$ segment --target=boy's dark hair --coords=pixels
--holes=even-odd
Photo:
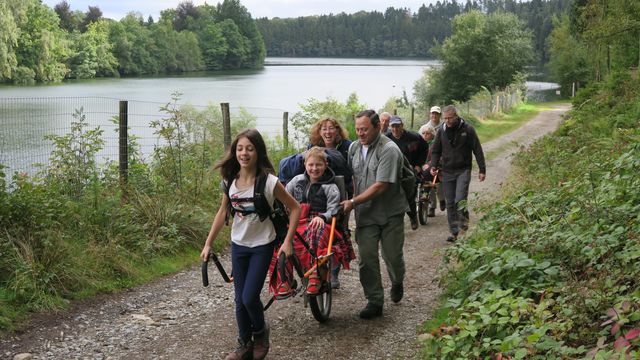
[[[259,131],[255,129],[248,129],[239,133],[234,140],[225,156],[215,167],[215,169],[220,168],[222,177],[225,180],[229,183],[235,179],[240,169],[240,165],[237,160],[236,155],[236,150],[239,139],[246,137],[254,146],[258,155],[257,164],[256,176],[271,174],[275,173],[274,168],[269,159],[265,143]]]
[[[380,121],[379,116],[376,112],[375,110],[364,110],[357,114],[356,117],[357,118],[366,116],[370,119],[371,123],[374,127],[378,126]]]

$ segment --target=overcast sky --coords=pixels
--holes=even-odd
[[[343,12],[352,13],[362,10],[369,11],[376,10],[382,12],[391,6],[395,8],[408,8],[415,13],[423,3],[435,3],[437,0],[407,0],[403,1],[381,0],[241,0],[241,4],[245,6],[254,18],[293,17],[313,15],[336,14]],[[144,18],[150,15],[157,19],[161,10],[177,7],[181,0],[67,0],[73,10],[80,10],[86,12],[89,6],[98,6],[102,11],[105,17],[118,20],[131,11],[140,12]],[[63,0],[44,0],[43,2],[52,8]],[[194,4],[199,5],[206,2],[203,0],[193,0]],[[208,4],[217,4],[218,0],[208,0]]]

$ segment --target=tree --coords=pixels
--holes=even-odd
[[[89,5],[88,10],[79,26],[79,31],[84,32],[88,29],[89,25],[102,19],[103,14],[101,10],[96,6],[90,6]]]
[[[587,48],[577,39],[571,34],[570,27],[570,22],[568,16],[554,19],[554,27],[547,41],[550,55],[550,60],[547,66],[555,81],[559,83],[564,94],[569,94],[573,83],[586,84],[590,77]]]
[[[20,30],[16,23],[12,12],[7,3],[0,3],[0,82],[8,81],[12,79],[18,64],[16,54],[16,49],[18,45],[18,39],[20,35]]]
[[[57,14],[60,20],[59,27],[69,32],[71,32],[78,29],[79,24],[81,20],[78,17],[76,13],[72,11],[68,2],[66,1],[62,1],[54,6],[54,10]]]
[[[533,55],[531,33],[515,15],[503,13],[484,14],[478,11],[473,11],[456,17],[453,21],[453,33],[437,51],[438,58],[442,61],[442,68],[433,74],[435,82],[439,83],[440,91],[439,98],[447,103],[453,100],[466,101],[483,87],[490,89],[504,88],[516,78],[533,59]]]

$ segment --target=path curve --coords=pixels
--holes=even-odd
[[[32,359],[220,359],[235,346],[236,333],[232,289],[215,273],[210,276],[211,286],[202,288],[199,268],[195,267],[119,294],[103,295],[84,301],[75,302],[68,311],[34,316],[32,321],[22,332],[6,335],[0,342],[0,358],[11,359],[17,354],[29,353]],[[416,231],[407,230],[405,245],[405,260],[407,267],[404,300],[395,305],[388,298],[389,281],[387,275],[383,276],[386,293],[383,317],[372,320],[360,320],[357,314],[366,302],[358,279],[357,262],[352,263],[352,270],[340,272],[342,287],[334,293],[331,319],[325,324],[316,323],[300,297],[277,302],[266,313],[272,329],[272,345],[268,359],[292,359],[325,357],[331,359],[419,359],[420,346],[416,340],[417,331],[433,312],[440,291],[435,281],[444,248],[449,245],[444,240],[448,234],[445,213],[437,211],[436,216]],[[570,108],[565,105],[541,112],[526,124],[513,132],[483,145],[484,150],[491,158],[487,163],[487,180],[480,184],[475,173],[471,185],[471,205],[477,198],[477,194],[497,192],[508,175],[511,153],[522,146],[527,146],[539,137],[556,129],[561,120],[561,115]],[[222,256],[223,263],[229,264],[229,256]],[[410,229],[408,220],[404,228]]]

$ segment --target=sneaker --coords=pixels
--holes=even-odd
[[[429,208],[428,211],[427,216],[430,217],[435,217],[435,208]]]
[[[382,316],[382,306],[380,305],[375,305],[371,303],[368,303],[365,308],[360,311],[359,316],[360,318],[365,319],[371,319],[377,317]]]
[[[253,342],[250,340],[244,343],[242,340],[238,339],[239,344],[237,349],[230,353],[225,357],[225,360],[248,360],[253,359]]]
[[[456,242],[457,238],[457,235],[452,234],[448,236],[446,240],[448,242]]]
[[[320,279],[317,275],[313,275],[309,277],[306,293],[310,295],[314,295],[318,294],[321,285],[320,283]]]
[[[295,295],[295,289],[296,285],[292,287],[287,281],[281,283],[277,290],[276,299],[281,300],[288,298],[294,295]],[[295,280],[294,283],[295,284]]]
[[[446,209],[446,204],[445,200],[440,200],[439,203],[440,209],[441,211],[445,211]]]
[[[392,284],[391,291],[390,289],[390,294],[391,300],[395,303],[396,303],[400,302],[403,297],[403,283],[398,283],[400,284]]]
[[[419,226],[418,220],[416,216],[417,215],[409,215],[411,224],[411,229],[413,230],[417,230]]]
[[[260,360],[265,358],[268,353],[270,345],[269,340],[270,330],[268,325],[265,321],[265,325],[262,331],[253,333],[253,340],[254,342],[252,355],[254,360]]]

